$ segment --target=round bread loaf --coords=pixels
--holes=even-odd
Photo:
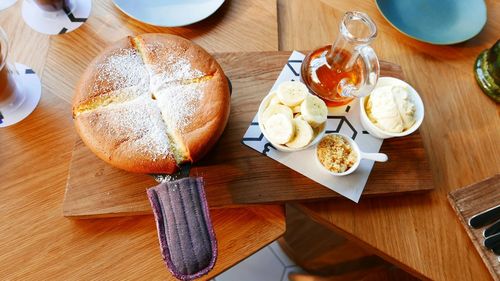
[[[78,133],[86,145],[99,157],[113,166],[132,172],[143,173],[174,173],[182,163],[197,161],[208,152],[222,134],[228,119],[230,107],[230,94],[227,80],[221,68],[214,58],[199,46],[190,41],[177,36],[162,34],[144,34],[136,37],[127,37],[110,46],[94,59],[84,73],[76,88],[72,109],[74,122]]]

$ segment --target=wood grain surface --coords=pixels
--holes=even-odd
[[[64,35],[51,37],[34,32],[22,21],[20,8],[23,1],[18,1],[15,6],[0,12],[0,25],[11,39],[11,54],[13,60],[31,66],[42,78],[42,98],[36,110],[28,118],[13,126],[0,129],[0,187],[2,194],[0,201],[0,280],[174,280],[162,262],[153,216],[145,216],[130,218],[76,221],[62,217],[62,203],[70,161],[76,137],[71,118],[71,100],[75,79],[80,76],[88,61],[109,42],[126,35],[147,32],[162,32],[178,34],[193,40],[210,50],[229,51],[245,50],[264,51],[276,50],[278,46],[276,8],[276,1],[229,1],[212,17],[200,23],[182,28],[157,28],[139,23],[121,14],[113,5],[111,0],[93,2],[92,16],[80,29]],[[202,279],[213,277],[282,235],[285,229],[283,206],[268,206],[212,210],[211,214],[219,244],[219,256],[214,270]]]
[[[295,208],[291,204],[287,204],[286,209],[286,220],[287,230],[284,236],[277,240],[283,250],[292,260],[297,265],[304,269],[306,273],[302,275],[289,276],[290,281],[404,281],[415,281],[420,280],[370,252],[360,247],[356,242],[337,234],[320,224],[312,220],[306,215]]]
[[[490,208],[500,205],[500,173],[494,176],[485,180],[457,190],[450,192],[448,198],[451,205],[457,214],[464,228],[471,239],[476,249],[488,268],[494,280],[499,281],[500,279],[500,266],[499,257],[483,246],[484,238],[483,234],[484,228],[475,229],[469,226],[468,222],[471,217]]]
[[[32,66],[43,78],[43,92],[40,104],[33,114],[21,123],[0,132],[0,162],[2,195],[0,199],[0,214],[2,218],[0,248],[0,278],[5,279],[44,279],[61,280],[98,278],[103,273],[106,279],[168,279],[158,254],[156,243],[149,239],[155,236],[150,217],[72,221],[62,217],[61,205],[72,150],[76,139],[70,119],[69,106],[73,85],[69,82],[61,89],[53,88],[52,81],[77,78],[89,59],[108,42],[127,34],[154,31],[179,34],[197,42],[210,51],[275,51],[277,44],[275,2],[263,0],[249,2],[231,0],[213,17],[192,26],[170,29],[143,25],[121,14],[112,5],[110,0],[95,1],[91,19],[80,30],[61,36],[50,37],[38,34],[24,24],[20,16],[21,1],[11,8],[0,12],[0,25],[5,28],[14,45],[12,56],[15,60]],[[380,29],[374,47],[380,58],[397,63],[405,70],[405,79],[420,92],[426,107],[426,117],[420,131],[429,156],[435,190],[429,193],[383,198],[364,199],[357,205],[344,200],[297,205],[315,219],[424,279],[443,280],[487,280],[491,277],[446,199],[448,192],[498,173],[500,169],[499,151],[500,127],[498,106],[481,92],[474,79],[471,69],[476,56],[495,42],[500,34],[500,1],[486,0],[488,19],[485,27],[478,36],[464,43],[448,46],[434,46],[411,39],[399,33],[380,15],[373,1],[311,0],[278,0],[279,50],[306,50],[332,42],[337,34],[338,21],[346,10],[360,10],[368,13]],[[260,237],[247,232],[251,242],[231,241],[232,263],[262,245]],[[47,60],[63,62],[48,76],[44,73]],[[64,50],[79,48],[79,57],[67,57]],[[77,64],[77,72],[65,71],[68,64]],[[235,210],[213,210],[212,214],[223,214]],[[58,53],[50,51],[57,45],[64,51]],[[239,24],[229,25],[229,19]],[[238,230],[246,226],[240,222]]]
[[[222,137],[215,147],[201,162],[194,165],[191,174],[204,177],[208,201],[211,207],[224,207],[245,204],[273,203],[302,200],[315,200],[341,196],[340,195],[281,164],[249,148],[241,143],[242,138],[257,111],[260,101],[269,91],[287,61],[290,52],[251,52],[247,53],[221,53],[216,56],[233,85],[232,99],[230,120]],[[63,208],[64,215],[70,217],[98,217],[128,215],[150,213],[151,209],[145,193],[145,188],[156,185],[151,176],[128,173],[112,167],[96,157],[81,141],[77,140],[71,161]],[[380,151],[388,154],[390,161],[383,163],[376,163],[365,189],[364,195],[388,195],[429,190],[433,188],[431,173],[420,134],[416,133],[408,137],[385,140]],[[382,62],[382,75],[403,78],[401,68],[394,64]]]
[[[404,70],[406,80],[419,92],[425,105],[425,119],[420,129],[425,147],[429,153],[429,164],[432,171],[435,190],[427,193],[384,198],[365,198],[357,205],[346,200],[309,204],[299,204],[301,208],[315,219],[357,241],[363,246],[423,279],[442,280],[491,280],[490,276],[485,266],[448,202],[447,197],[448,192],[473,183],[498,173],[500,169],[500,111],[498,105],[481,92],[475,81],[472,69],[476,56],[483,50],[490,47],[500,38],[500,1],[486,0],[488,12],[486,25],[479,35],[464,43],[447,46],[437,46],[419,42],[398,32],[383,18],[372,1],[313,0],[309,1],[289,0],[278,0],[280,44],[281,50],[310,49],[332,42],[338,33],[338,22],[346,10],[358,10],[368,13],[378,26],[378,36],[372,45],[380,58],[399,64]]]

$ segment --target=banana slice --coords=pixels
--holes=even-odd
[[[265,123],[267,119],[273,115],[278,114],[283,114],[290,118],[291,119],[293,119],[293,113],[291,109],[287,106],[280,104],[275,104],[273,105],[269,105],[264,111],[262,115],[262,120],[259,120],[264,123]]]
[[[279,113],[271,116],[265,121],[264,126],[268,137],[270,141],[279,144],[284,144],[290,141],[294,135],[295,130],[293,120],[289,116],[284,114]]]
[[[295,134],[291,141],[287,142],[286,145],[287,146],[291,148],[301,148],[306,146],[310,143],[314,136],[314,132],[312,128],[307,121],[306,121],[301,117],[297,118],[296,117],[293,121],[295,126]]]
[[[299,113],[301,112],[301,108],[300,104],[295,106],[292,108],[292,110],[294,114]]]
[[[274,90],[271,94],[271,98],[269,104],[269,105],[282,104],[280,100],[277,96],[277,92],[275,91]]]
[[[298,81],[287,81],[279,85],[277,93],[277,97],[279,98],[282,103],[288,106],[293,107],[300,104],[309,93],[306,85]]]
[[[308,95],[304,100],[301,105],[301,111],[302,117],[313,127],[317,127],[327,120],[328,109],[324,101],[316,96],[312,95]]]

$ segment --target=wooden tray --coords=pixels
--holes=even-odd
[[[499,258],[495,254],[484,247],[483,244],[484,238],[482,234],[484,228],[476,229],[471,228],[468,224],[469,219],[474,215],[480,212],[500,204],[500,174],[496,175],[478,183],[451,192],[448,196],[451,205],[457,214],[461,222],[472,241],[476,249],[486,265],[494,280],[500,281],[500,263]]]
[[[222,207],[261,203],[276,203],[294,200],[315,200],[324,198],[339,197],[340,195],[242,144],[241,139],[257,111],[260,101],[269,91],[281,70],[287,62],[290,52],[257,52],[253,53],[223,53],[214,55],[231,80],[233,88],[230,120],[221,140],[207,156],[193,167],[191,175],[203,176],[206,182],[206,191],[210,207]],[[114,168],[99,159],[78,140],[74,148],[63,206],[64,215],[70,217],[95,217],[136,215],[150,213],[150,206],[146,196],[145,189],[156,184],[152,177],[145,175],[128,173]],[[430,168],[420,134],[416,132],[410,136],[402,138],[396,138],[384,141],[381,151],[388,154],[390,161],[382,164],[375,164],[364,191],[364,196],[394,194],[427,190],[433,188]],[[403,78],[401,68],[394,63],[381,62],[381,75]]]

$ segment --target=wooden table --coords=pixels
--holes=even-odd
[[[60,53],[55,52],[52,46],[66,44],[68,48],[78,48],[82,55],[71,58],[69,63],[78,65],[78,71],[82,72],[86,65],[83,61],[110,42],[129,34],[138,34],[148,32],[162,32],[178,34],[196,41],[210,51],[273,51],[278,49],[276,2],[261,0],[249,4],[242,1],[231,1],[223,6],[215,16],[201,23],[178,29],[157,28],[139,23],[121,14],[113,5],[111,0],[93,2],[92,16],[81,29],[64,35],[51,37],[36,33],[24,24],[20,15],[21,0],[13,8],[0,12],[0,24],[11,39],[13,60],[29,65],[42,77],[42,97],[38,108],[25,120],[18,124],[0,130],[0,186],[1,190],[0,203],[0,280],[158,280],[173,279],[162,262],[153,217],[149,216],[115,219],[83,220],[71,220],[63,217],[61,208],[71,154],[76,137],[72,123],[70,102],[74,85],[59,88],[60,83],[66,83],[64,74],[56,77],[52,73],[63,73],[67,66],[59,62]],[[268,206],[212,210],[211,215],[219,245],[219,256],[215,267],[208,277],[214,276],[278,238],[285,232],[283,206]]]
[[[334,0],[278,0],[279,46],[281,50],[310,49],[332,42],[337,33],[337,25],[344,11],[357,9],[369,13],[378,24],[379,34],[374,46],[380,58],[400,64],[408,80],[421,94],[426,106],[426,118],[421,128],[434,173],[435,191],[425,194],[361,200],[357,205],[344,200],[298,205],[315,219],[342,233],[420,277],[441,280],[487,280],[490,276],[446,200],[446,195],[449,191],[497,173],[500,169],[498,143],[500,136],[498,106],[481,93],[474,80],[471,69],[475,56],[498,39],[500,28],[500,2],[488,0],[488,24],[479,36],[465,43],[452,46],[434,46],[416,41],[398,33],[379,14],[372,1],[359,2]],[[40,107],[23,123],[0,132],[1,153],[0,162],[2,195],[0,199],[1,232],[0,277],[23,279],[38,277],[56,279],[89,279],[98,276],[104,279],[164,279],[167,275],[159,257],[151,217],[81,221],[73,221],[62,218],[60,207],[71,149],[75,137],[68,113],[69,93],[60,93],[44,82],[44,91]],[[210,51],[276,50],[278,43],[271,30],[277,26],[270,15],[276,12],[274,2],[262,0],[250,4],[235,0],[228,2],[228,6],[208,21],[188,27],[173,29],[163,29],[146,26],[123,16],[115,17],[116,12],[108,2],[94,1],[94,5],[105,9],[94,8],[87,32],[106,31],[110,37],[98,38],[98,44],[104,44],[127,32],[159,31],[179,34],[199,42]],[[264,213],[259,209],[245,209],[213,212],[214,220],[247,220],[240,226],[249,232],[260,231],[244,241],[228,240],[226,246],[233,242],[233,250],[241,257],[254,251],[280,232],[281,208],[268,207]],[[0,13],[0,23],[11,37],[16,48],[13,54],[16,60],[27,63],[43,75],[46,55],[50,53],[50,40],[45,36],[33,32],[19,20],[19,2],[16,7]],[[235,262],[222,255],[217,272]],[[66,35],[85,43],[84,31]],[[264,215],[268,225],[278,226],[261,229]],[[91,27],[90,22],[99,18],[102,24]],[[264,14],[257,7],[264,7]],[[254,16],[260,20],[249,20]]]
[[[488,8],[488,20],[484,29],[478,36],[467,42],[451,46],[435,46],[419,42],[401,34],[389,25],[377,10],[374,1],[343,1],[339,0],[289,1],[278,1],[280,36],[280,48],[287,50],[296,49],[311,49],[331,42],[337,35],[337,25],[345,10],[358,10],[367,12],[378,25],[379,32],[374,47],[380,58],[397,63],[403,67],[407,81],[420,92],[426,107],[425,118],[421,130],[430,161],[436,189],[428,193],[385,198],[363,199],[357,205],[345,200],[338,200],[321,203],[297,205],[316,220],[357,241],[362,245],[419,277],[437,280],[487,280],[491,278],[447,200],[448,192],[496,174],[500,171],[500,132],[499,107],[482,92],[476,84],[472,70],[475,57],[483,50],[490,47],[500,36],[500,1],[486,1]]]

